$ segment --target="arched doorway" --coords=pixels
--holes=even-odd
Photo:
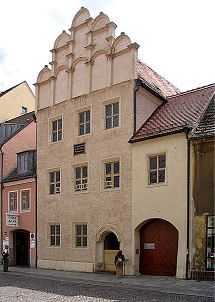
[[[118,252],[119,248],[119,242],[115,234],[111,232],[112,233],[107,234],[104,241],[104,270],[109,271],[114,271],[115,269],[114,261],[116,253]]]
[[[164,220],[160,219],[156,219],[149,222],[140,229],[140,274],[153,275],[176,276],[177,261],[178,239],[178,232],[176,228],[170,223]]]
[[[29,264],[29,247],[30,249],[29,238],[30,234],[29,231],[23,230],[18,230],[13,233],[14,248],[14,263],[15,265],[28,266]]]

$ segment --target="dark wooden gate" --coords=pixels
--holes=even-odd
[[[178,232],[176,228],[170,223],[164,220],[156,219],[151,221],[141,228],[140,233],[140,274],[154,275],[175,276],[176,274],[177,260],[178,238]]]

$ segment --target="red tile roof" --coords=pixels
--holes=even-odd
[[[149,67],[145,64],[138,60],[137,64],[138,76],[142,81],[144,83],[157,93],[166,98],[167,96],[174,95],[180,93],[180,90],[177,88],[164,78],[162,77]]]
[[[154,137],[172,133],[183,130],[184,126],[185,127],[193,128],[198,125],[198,121],[199,121],[208,104],[214,95],[215,93],[215,84],[210,85],[206,86],[189,91],[173,96],[167,98],[167,102],[160,105],[133,136],[130,140],[131,143],[141,140],[148,139]]]

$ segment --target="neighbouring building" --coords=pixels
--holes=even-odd
[[[180,91],[146,65],[138,60],[138,44],[131,42],[129,37],[124,33],[115,39],[115,23],[109,21],[108,16],[102,13],[94,19],[90,17],[89,11],[84,7],[75,15],[69,33],[63,31],[55,41],[54,47],[51,51],[52,57],[51,67],[45,66],[38,75],[36,86],[37,147],[38,215],[38,267],[43,268],[84,271],[89,272],[114,270],[114,256],[120,247],[123,251],[127,260],[124,273],[132,275],[140,270],[137,265],[132,216],[133,207],[132,202],[132,146],[128,142],[134,132],[144,123],[157,107],[167,102],[166,97],[180,93]],[[183,260],[177,276],[183,276],[185,270]],[[183,247],[180,253],[185,252]]]
[[[215,122],[215,96],[214,94],[201,117],[198,124],[194,129],[190,138],[192,154],[192,158],[191,173],[192,177],[191,184],[191,197],[193,209],[191,213],[192,217],[192,247],[191,276],[193,279],[204,280],[210,280],[214,279],[215,263],[215,218],[214,195],[214,160],[215,156],[214,151]],[[206,94],[203,90],[202,93]]]
[[[214,265],[214,190],[214,106],[215,84],[210,85],[168,97],[166,101],[155,109],[153,113],[143,124],[133,136],[130,141],[132,145],[132,231],[134,235],[134,245],[136,252],[134,259],[134,266],[143,274],[176,276],[180,277],[193,278],[195,273],[190,274],[190,270],[210,271],[209,278],[213,275]],[[204,280],[207,280],[206,273]]]
[[[9,246],[10,264],[15,265],[21,265],[35,267],[36,265],[36,239],[35,235],[36,231],[36,150],[27,150],[17,154],[17,165],[8,173],[4,176],[2,183],[2,221],[3,249],[6,243]]]
[[[31,112],[0,124],[0,153],[1,159],[0,163],[1,177],[1,192],[0,196],[1,208],[1,251],[6,242],[9,246],[10,259],[12,263],[17,264],[14,259],[18,259],[17,252],[14,248],[16,245],[16,233],[20,230],[20,235],[17,236],[21,236],[28,231],[30,236],[30,232],[35,233],[36,226],[35,223],[35,193],[35,170],[31,171],[35,165],[35,156],[31,155],[35,153],[35,151],[27,151],[36,149],[36,128],[34,112]],[[31,206],[30,209],[24,209],[24,204],[28,203]],[[9,218],[12,214],[15,220],[12,225]],[[33,251],[31,265],[35,260],[35,251]],[[25,251],[28,256],[28,262],[30,265],[30,253]],[[28,237],[18,238],[23,241]],[[28,222],[31,226],[29,230],[28,229]],[[22,222],[28,220],[27,224]],[[32,222],[34,226],[32,229]]]
[[[10,120],[18,116],[35,110],[35,98],[33,93],[27,83],[25,81],[4,91],[0,91],[0,123],[2,123],[8,120]]]

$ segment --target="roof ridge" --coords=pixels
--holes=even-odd
[[[179,93],[175,95],[167,96],[167,99],[170,99],[174,97],[178,97],[178,96],[187,94],[202,90],[209,88],[214,86],[215,89],[215,83],[212,83],[201,87],[199,87],[189,90]]]
[[[162,76],[149,66],[145,63],[143,62],[138,58],[137,60],[142,64],[144,65],[148,68],[160,78],[164,80],[165,81],[174,88],[174,89],[180,91],[180,89],[174,85],[164,77]],[[180,94],[176,91],[174,91],[178,94]]]
[[[0,97],[6,94],[11,91],[18,86],[24,83],[25,81],[27,85],[27,83],[25,80],[17,84],[16,85],[9,88],[1,92],[0,90]]]

